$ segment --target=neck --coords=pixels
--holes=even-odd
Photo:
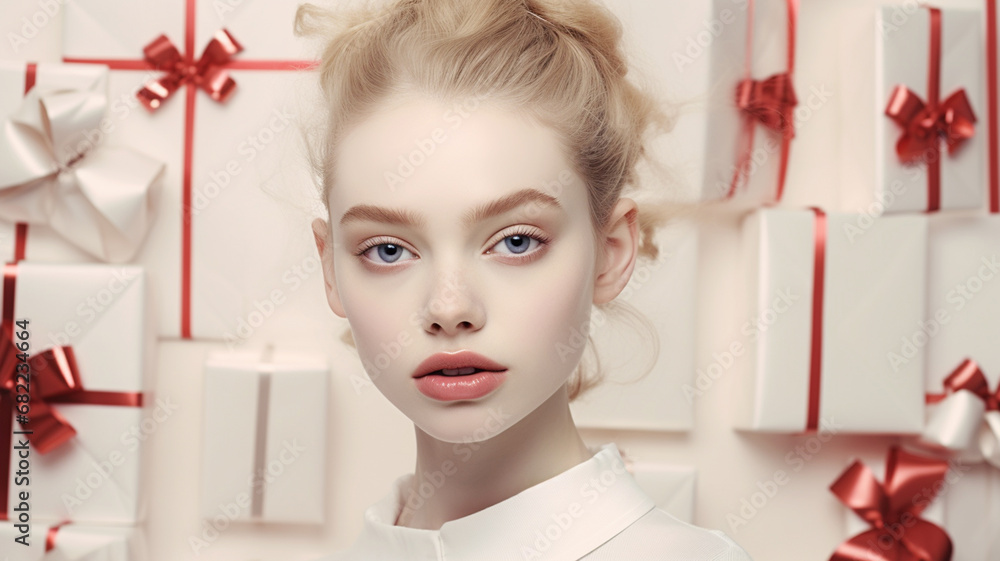
[[[445,522],[466,516],[501,502],[530,487],[557,475],[591,457],[572,419],[565,384],[554,395],[519,422],[497,435],[484,441],[455,444],[438,440],[416,427],[417,458],[413,481],[417,485],[428,482],[433,485],[434,493],[428,493],[428,484],[423,485],[423,492],[418,494],[414,488],[404,492],[404,506],[395,525],[423,529],[438,530]]]

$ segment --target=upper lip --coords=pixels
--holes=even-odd
[[[469,367],[489,371],[505,371],[506,367],[479,354],[468,350],[461,350],[454,352],[440,352],[432,355],[419,364],[413,373],[412,378],[419,378],[442,369],[455,369]]]

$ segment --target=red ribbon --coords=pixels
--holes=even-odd
[[[839,499],[873,528],[844,541],[830,557],[830,561],[950,561],[953,548],[951,539],[942,528],[919,517],[936,494],[935,487],[940,485],[949,468],[947,462],[914,454],[893,447],[889,450],[884,483],[880,483],[868,467],[856,460],[829,488]]]
[[[748,15],[747,45],[745,49],[745,62],[746,76],[736,87],[736,105],[744,116],[740,142],[739,158],[726,199],[733,197],[740,186],[747,181],[749,168],[752,158],[755,124],[760,123],[767,128],[782,135],[778,185],[774,201],[779,202],[783,194],[791,143],[794,136],[793,110],[797,103],[793,86],[792,73],[794,66],[796,27],[798,0],[787,0],[788,31],[787,72],[773,75],[763,80],[754,80],[750,76],[753,30],[753,0],[750,0],[747,7]]]
[[[930,12],[930,47],[928,81],[928,99],[926,103],[904,85],[897,85],[890,97],[885,113],[904,130],[897,143],[896,152],[902,162],[911,164],[927,162],[928,166],[928,211],[940,211],[940,141],[945,140],[950,155],[974,135],[976,118],[963,88],[953,92],[944,102],[940,102],[941,30],[941,11],[936,8],[928,8]]]
[[[142,394],[138,392],[113,392],[84,390],[72,347],[65,346],[52,348],[30,357],[29,396],[29,423],[21,427],[30,433],[24,435],[35,450],[42,454],[50,452],[75,436],[77,431],[51,406],[55,403],[142,407]],[[0,485],[4,489],[0,496],[0,519],[6,520],[9,497],[9,470],[12,448],[13,415],[16,402],[17,388],[16,367],[20,362],[16,355],[20,353],[15,346],[14,308],[17,270],[17,264],[6,264],[4,268],[4,288],[0,348]]]
[[[63,526],[71,522],[67,520],[54,525],[48,529],[46,537],[45,548],[46,553],[54,549],[58,531]]]
[[[217,32],[198,60],[194,61],[195,0],[185,0],[185,22],[184,53],[180,52],[162,35],[144,47],[145,60],[84,59],[64,58],[64,62],[102,63],[114,70],[139,70],[156,69],[169,71],[167,75],[146,85],[137,95],[144,106],[154,110],[181,86],[185,86],[184,151],[182,198],[181,285],[181,305],[180,332],[183,339],[191,339],[191,276],[192,254],[192,187],[195,96],[197,88],[201,87],[216,101],[224,102],[232,95],[236,83],[228,75],[228,69],[253,70],[309,70],[316,67],[315,61],[300,61],[232,60],[232,56],[243,49],[225,29]]]
[[[987,411],[1000,411],[1000,385],[995,391],[991,392],[988,380],[976,362],[970,359],[965,359],[943,382],[945,393],[939,394],[928,394],[925,401],[931,404],[940,402],[950,394],[962,390],[970,391],[984,401]]]
[[[825,261],[827,230],[827,221],[825,212],[818,208],[811,208],[815,214],[814,231],[813,288],[811,327],[810,371],[806,431],[816,431],[819,427],[819,421],[822,363],[823,316],[825,279]]]
[[[151,111],[156,110],[168,98],[183,85],[188,84],[203,89],[214,101],[225,102],[235,90],[236,84],[224,67],[243,48],[226,29],[220,29],[205,48],[201,57],[196,61],[182,55],[175,45],[164,35],[160,35],[144,48],[145,59],[155,68],[168,71],[167,75],[148,83],[138,92],[137,96],[144,106]]]
[[[987,83],[989,166],[990,213],[1000,213],[1000,162],[998,162],[998,151],[1000,151],[1000,125],[998,125],[998,98],[997,83],[998,76],[997,69],[997,13],[995,0],[986,0],[987,60]]]

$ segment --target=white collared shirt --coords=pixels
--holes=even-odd
[[[492,506],[461,518],[444,523],[439,530],[417,529],[393,525],[404,504],[404,491],[411,488],[412,473],[397,478],[390,493],[365,511],[363,531],[351,548],[318,561],[490,561],[574,560],[599,561],[621,560],[638,561],[752,561],[747,553],[722,532],[704,529],[682,522],[656,506],[626,470],[616,445],[609,443],[601,446],[590,459]]]

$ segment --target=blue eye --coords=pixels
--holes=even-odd
[[[377,254],[380,259],[375,259],[369,255],[366,257],[370,260],[379,263],[390,264],[399,261],[404,252],[410,253],[409,250],[398,244],[385,242],[381,243],[370,243],[356,255],[362,256],[371,253]]]
[[[528,250],[531,245],[531,241],[533,240],[539,243],[535,238],[520,234],[516,234],[507,237],[502,240],[510,251],[515,254],[521,254]]]
[[[376,247],[378,255],[387,262],[395,262],[402,253],[403,249],[399,246],[394,244],[381,244]]]

